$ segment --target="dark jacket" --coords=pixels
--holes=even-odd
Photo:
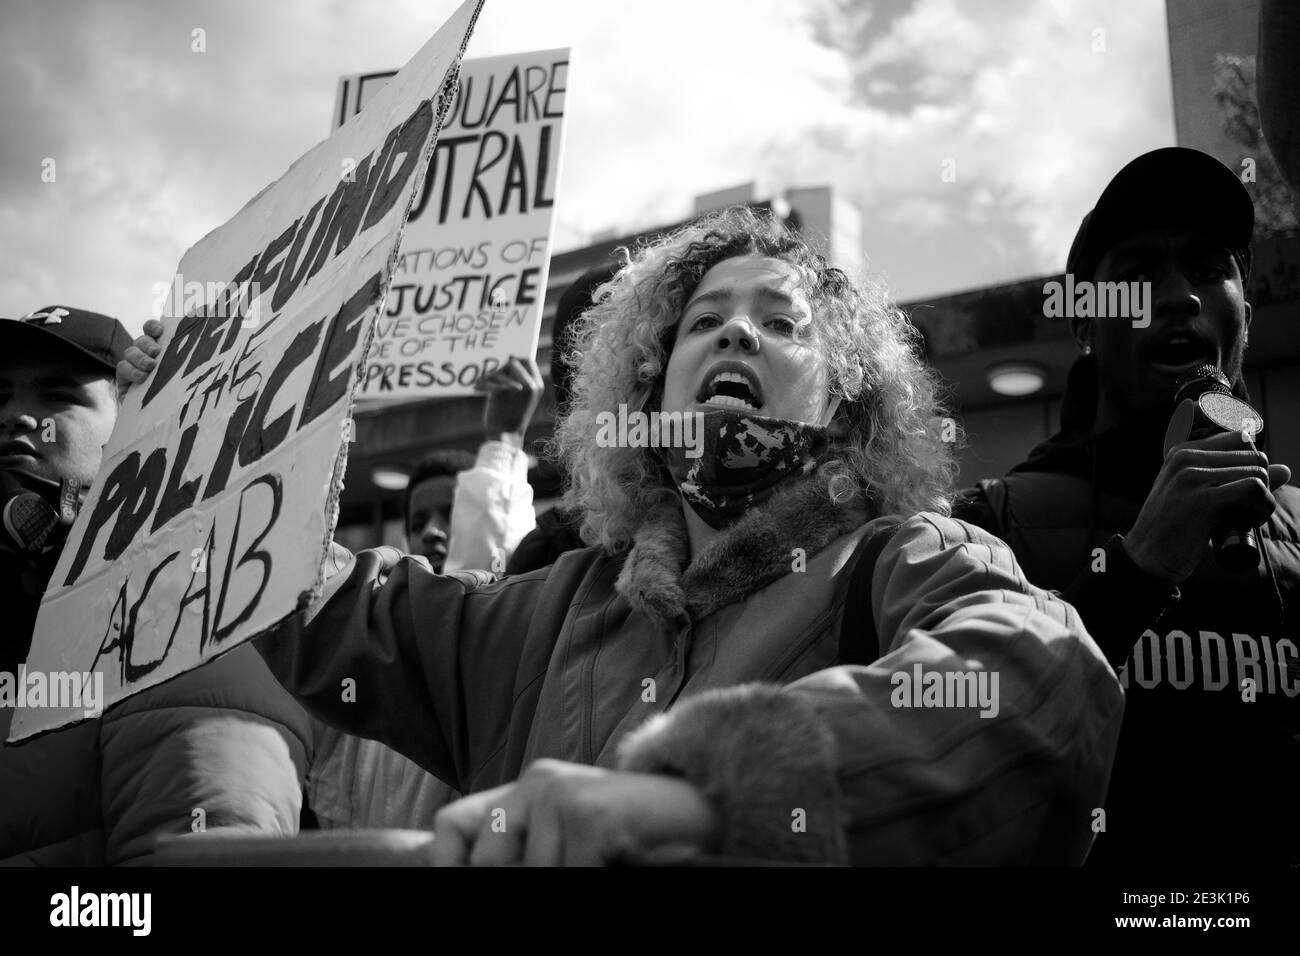
[[[254,641],[277,675],[317,716],[352,733],[381,740],[466,793],[512,782],[528,762],[541,757],[682,776],[714,799],[724,829],[718,850],[735,855],[867,863],[1080,863],[1090,843],[1089,814],[1105,790],[1122,705],[1117,680],[1070,607],[1026,582],[1004,544],[967,525],[932,513],[910,517],[884,547],[866,586],[850,594],[846,568],[867,536],[893,521],[832,504],[812,479],[793,486],[747,514],[687,565],[688,545],[679,505],[667,506],[639,529],[630,552],[614,556],[593,547],[566,553],[553,567],[496,581],[479,571],[435,576],[426,564],[385,548],[348,556],[310,611]],[[922,669],[990,677],[999,703],[987,717],[974,706],[921,706],[903,706],[900,679]],[[838,666],[840,620],[872,616],[880,639],[869,666]],[[355,680],[355,702],[342,702],[337,688],[346,677]]]
[[[524,537],[510,558],[506,569],[508,574],[519,574],[547,567],[555,563],[563,553],[586,547],[579,534],[582,518],[581,513],[557,505],[537,516],[535,528]]]
[[[135,695],[96,718],[16,744],[5,744],[15,710],[0,706],[0,865],[83,866],[150,863],[157,836],[231,827],[264,834],[292,835],[298,831],[302,787],[311,750],[311,728],[305,711],[277,684],[252,647],[239,647],[219,659]],[[14,628],[0,624],[0,670],[14,676],[27,656],[37,609],[56,554],[35,565],[14,551],[0,549],[0,603]]]
[[[1300,741],[1300,603],[1300,490],[1287,486],[1276,492],[1279,508],[1258,536],[1264,559],[1254,573],[1233,576],[1216,568],[1208,542],[1198,570],[1178,589],[1146,574],[1129,560],[1118,538],[1131,528],[1161,466],[1163,430],[1119,429],[1091,436],[1089,362],[1075,368],[1063,405],[1063,428],[1002,479],[984,482],[962,495],[954,514],[997,535],[1009,543],[1031,582],[1056,590],[1081,613],[1090,633],[1119,672],[1127,692],[1124,725],[1101,833],[1089,862],[1102,865],[1280,863],[1299,858]]]

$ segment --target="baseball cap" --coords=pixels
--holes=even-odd
[[[120,321],[105,315],[67,306],[48,306],[19,319],[0,319],[0,351],[12,343],[18,350],[17,354],[24,354],[35,348],[58,348],[67,352],[74,351],[113,372],[133,340]]]
[[[1091,278],[1107,251],[1122,240],[1150,229],[1175,227],[1193,230],[1222,242],[1237,261],[1244,282],[1249,276],[1252,258],[1250,245],[1254,226],[1254,208],[1250,193],[1230,168],[1207,153],[1185,147],[1167,147],[1145,153],[1125,165],[1106,186],[1093,209],[1083,219],[1067,258],[1066,271],[1079,278]]]

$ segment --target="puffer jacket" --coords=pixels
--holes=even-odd
[[[271,835],[297,834],[302,792],[313,742],[308,714],[278,685],[252,647],[239,647],[204,666],[132,696],[96,718],[19,743],[6,744],[15,710],[0,706],[0,865],[89,866],[150,863],[158,835],[231,828]],[[0,668],[13,675],[26,655],[44,577],[20,574],[14,554],[0,555],[0,591],[12,613],[25,622],[26,632],[0,633]]]
[[[721,821],[720,852],[777,859],[870,863],[1078,864],[1092,843],[1091,815],[1105,791],[1123,706],[1117,679],[1069,606],[1026,581],[1005,544],[970,526],[933,513],[898,520],[832,504],[817,477],[785,489],[738,521],[690,562],[681,511],[670,505],[645,522],[626,555],[591,548],[566,554],[551,568],[494,582],[488,574],[441,575],[389,548],[346,555],[319,602],[254,641],[276,675],[315,715],[349,732],[379,739],[466,793],[513,781],[528,762],[541,757],[684,776],[713,800]],[[979,707],[903,694],[903,685],[924,672],[985,675],[994,707]],[[837,666],[840,624],[866,612],[880,638],[868,665]],[[869,586],[850,595],[846,567],[877,528],[899,525],[875,563]],[[355,701],[340,700],[343,679],[355,680]],[[804,828],[792,826],[792,807],[805,810]]]
[[[217,660],[129,698],[100,717],[23,743],[1,745],[0,767],[0,865],[88,866],[149,863],[157,836],[231,827],[269,835],[296,834],[311,740],[306,714],[278,686],[251,648],[241,647]],[[0,735],[7,736],[14,710],[0,709]]]

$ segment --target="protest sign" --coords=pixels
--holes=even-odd
[[[384,312],[375,324],[375,340],[364,371],[359,398],[402,399],[471,394],[477,381],[515,357],[532,357],[536,353],[554,232],[554,203],[562,152],[569,51],[562,49],[464,61],[458,91],[406,229],[404,245]],[[336,124],[364,107],[382,88],[388,74],[370,72],[341,78],[334,116]]]
[[[128,392],[97,479],[61,553],[38,617],[28,668],[103,673],[107,705],[199,665],[283,619],[321,589],[323,559],[333,532],[346,454],[356,376],[398,260],[402,227],[415,198],[455,88],[458,66],[483,0],[468,0],[364,111],[293,164],[284,176],[256,196],[233,219],[201,240],[182,259],[165,312],[162,351],[150,379]],[[18,710],[9,737],[15,741],[81,718],[83,712],[50,707]]]

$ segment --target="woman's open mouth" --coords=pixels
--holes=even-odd
[[[760,410],[763,404],[761,388],[753,372],[739,363],[726,362],[715,366],[706,377],[703,385],[697,394],[697,401],[704,405],[712,407],[754,411]]]

